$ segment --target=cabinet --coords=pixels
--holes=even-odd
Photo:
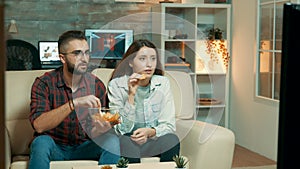
[[[228,77],[230,49],[230,30],[231,8],[231,4],[188,4],[166,3],[162,3],[152,7],[152,39],[158,48],[160,53],[165,70],[179,70],[188,72],[191,76],[194,84],[197,119],[228,127],[227,101],[228,83]],[[216,33],[209,32],[209,30],[220,30],[221,37],[217,37]],[[213,38],[209,35],[215,35]],[[221,47],[217,48],[219,44]]]

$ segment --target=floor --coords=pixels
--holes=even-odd
[[[255,166],[272,165],[276,164],[276,161],[274,161],[256,153],[249,150],[243,147],[236,144],[235,147],[234,155],[233,160],[232,168],[237,167],[244,167]]]

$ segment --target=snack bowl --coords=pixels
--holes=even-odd
[[[89,113],[91,117],[95,120],[103,120],[108,121],[112,124],[110,125],[115,125],[120,123],[120,116],[119,111],[115,109],[104,108],[98,109],[100,108],[89,108]]]

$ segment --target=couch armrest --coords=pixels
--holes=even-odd
[[[235,137],[232,131],[226,128],[219,126],[199,121],[192,121],[191,119],[190,124],[194,124],[190,128],[190,130],[181,142],[181,154],[189,159],[189,169],[197,169],[201,168],[206,169],[231,169],[232,165],[233,156],[235,143]],[[185,128],[181,123],[177,123],[177,126]]]
[[[11,148],[10,141],[7,129],[5,127],[5,169],[9,169],[11,164]]]

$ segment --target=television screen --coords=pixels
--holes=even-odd
[[[55,68],[61,65],[61,62],[59,57],[58,46],[58,42],[56,41],[39,41],[38,44],[39,55],[41,63],[42,68]]]
[[[86,29],[85,32],[89,45],[91,54],[90,57],[92,58],[107,59],[111,59],[120,60],[126,51],[133,41],[133,30],[115,30],[93,29]]]
[[[53,60],[57,61],[57,60],[59,61],[58,44],[58,42],[52,41],[40,41],[39,44],[39,52],[40,60],[43,61],[49,61]]]
[[[282,47],[281,68],[280,91],[279,116],[278,139],[277,165],[277,169],[282,169],[293,168],[297,165],[299,156],[292,155],[299,152],[295,147],[299,147],[299,142],[296,138],[298,131],[298,127],[299,121],[298,116],[295,112],[299,107],[293,101],[296,96],[300,95],[299,89],[299,84],[295,82],[295,80],[299,73],[298,70],[300,59],[299,57],[300,35],[298,32],[300,29],[300,25],[299,21],[300,15],[300,4],[296,4],[286,3],[284,5],[282,38]]]

